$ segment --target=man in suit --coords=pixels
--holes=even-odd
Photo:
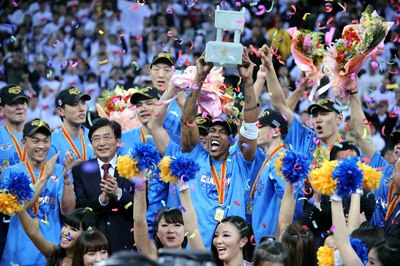
[[[89,138],[93,147],[96,159],[88,160],[72,168],[76,197],[77,207],[90,207],[97,214],[99,222],[99,230],[105,234],[109,242],[111,253],[121,250],[134,248],[133,236],[131,229],[133,225],[132,216],[132,201],[133,197],[129,192],[131,189],[131,183],[126,179],[120,177],[116,168],[117,156],[117,143],[119,143],[121,136],[121,127],[116,121],[110,121],[106,118],[99,118],[94,120],[89,132]]]

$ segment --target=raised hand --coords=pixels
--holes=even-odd
[[[197,76],[201,77],[201,78],[205,79],[206,77],[210,72],[214,65],[210,62],[205,62],[205,52],[203,52],[203,53],[196,61]]]
[[[45,167],[44,177],[47,179],[52,175],[54,171],[54,167],[58,157],[59,157],[60,153],[59,151],[57,154],[56,154],[52,157],[46,162]]]
[[[117,198],[120,192],[116,178],[108,174],[107,179],[102,179],[100,184],[101,190],[102,192],[107,194],[108,196],[113,198]]]
[[[245,82],[252,81],[252,77],[255,64],[252,62],[248,56],[248,52],[246,47],[244,47],[242,57],[242,65],[239,66],[238,69],[240,75]]]
[[[262,63],[266,68],[270,69],[272,67],[273,69],[273,63],[272,63],[274,44],[275,40],[273,40],[271,44],[271,47],[268,47],[265,43],[259,50],[260,56]]]

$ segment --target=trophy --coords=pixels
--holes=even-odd
[[[245,10],[243,7],[241,11],[231,11],[221,10],[218,5],[215,11],[215,27],[217,28],[217,32],[216,41],[211,41],[206,44],[205,57],[205,62],[212,62],[215,66],[232,67],[242,64],[242,59],[243,47],[240,41],[240,37],[241,33],[244,29],[245,19]],[[224,31],[234,31],[234,42],[222,42]]]

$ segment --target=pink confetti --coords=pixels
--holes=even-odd
[[[110,210],[114,211],[112,212],[118,212],[118,208],[114,208]]]
[[[234,202],[236,205],[240,207],[240,204],[235,198]]]
[[[250,239],[250,243],[254,246],[256,246],[256,243],[254,239],[254,235],[251,235]]]
[[[240,2],[236,2],[235,5],[235,6],[240,7],[241,5],[241,3]]]
[[[16,9],[18,7],[18,3],[14,1],[13,0],[12,4]]]
[[[52,182],[53,184],[57,182],[58,180],[58,175],[56,175],[53,180]]]
[[[132,233],[134,232],[134,228],[132,227],[130,230],[131,234]]]
[[[172,31],[168,31],[167,34],[168,37],[172,37],[173,36],[173,32]]]
[[[281,114],[285,121],[288,121],[287,117],[282,113]]]
[[[291,6],[291,7],[293,10],[293,12],[289,12],[290,16],[294,15],[297,11],[296,7],[293,3]]]
[[[255,12],[255,14],[259,16],[264,14],[266,11],[266,9],[264,5],[258,5],[259,11]]]
[[[371,64],[372,68],[376,69],[377,67],[378,69],[379,65],[376,61],[372,61]]]
[[[173,13],[173,9],[171,8],[167,8],[166,11],[167,14],[172,14]]]
[[[133,6],[129,7],[129,10],[132,11],[136,10],[139,6],[139,4],[137,3]]]
[[[246,149],[250,149],[250,145],[246,143],[242,143],[242,147]]]
[[[124,142],[120,143],[122,142],[117,142],[117,147],[121,147],[125,146]]]
[[[332,225],[329,230],[331,230],[329,231],[333,233],[335,230],[335,226],[333,225]]]
[[[143,36],[139,35],[137,36],[136,37],[136,41],[138,42],[142,42],[142,37]]]

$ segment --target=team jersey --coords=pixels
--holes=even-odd
[[[228,216],[236,215],[245,218],[245,191],[250,173],[251,167],[251,163],[246,161],[239,147],[229,155],[226,161],[221,161],[213,160],[206,149],[204,149],[199,142],[190,153],[191,158],[194,158],[200,167],[197,177],[189,182],[189,186],[192,188],[190,192],[194,208],[198,217],[199,229],[205,245],[207,249],[210,249],[212,243],[213,233],[219,221]],[[213,179],[211,164],[213,165],[219,180],[224,180],[226,185],[224,190],[223,202],[219,199],[219,195],[216,184]],[[180,147],[171,141],[168,146],[166,153],[177,156],[181,151]],[[221,176],[221,168],[226,169],[226,177]]]
[[[263,236],[275,236],[280,208],[281,202],[285,189],[285,183],[282,177],[276,173],[275,165],[277,158],[279,158],[281,152],[286,152],[282,145],[271,154],[272,157],[266,156],[262,149],[258,148],[254,160],[252,169],[251,178],[255,182],[251,186],[250,192],[246,198],[246,215],[251,216],[251,222],[254,232],[256,243],[258,243]],[[296,199],[295,220],[302,215],[302,201]],[[303,196],[301,186],[297,186],[295,190],[295,198],[297,199],[301,196]],[[266,160],[268,160],[263,169],[262,166]]]
[[[55,164],[53,174],[46,183],[39,198],[39,202],[37,215],[34,215],[34,207],[28,211],[31,216],[39,220],[39,231],[46,240],[58,245],[60,241],[61,229],[61,223],[60,204],[62,200],[62,196],[64,187],[63,180],[63,168],[59,165]],[[5,248],[1,262],[1,265],[17,265],[21,266],[32,265],[46,265],[46,259],[34,245],[26,234],[16,214],[10,218],[9,229]],[[2,186],[10,177],[10,173],[25,173],[31,181],[31,178],[26,167],[26,163],[23,162],[7,168],[2,172]],[[35,177],[38,178],[40,170],[33,170]]]
[[[149,231],[150,236],[154,229],[154,225],[155,219],[160,209],[164,207],[174,207],[179,206],[179,202],[176,198],[177,194],[175,190],[170,190],[169,185],[160,180],[158,171],[153,171],[153,175],[151,179],[148,180],[148,201],[147,220]],[[145,142],[154,146],[157,146],[153,140],[151,135],[145,135],[142,132],[142,126],[139,127],[131,130],[126,131],[122,133],[121,141],[121,145],[118,150],[118,155],[125,155],[129,153],[133,148],[136,144]],[[174,200],[167,200],[169,199],[168,195],[169,193],[174,195]]]
[[[171,140],[173,141],[180,146],[181,144],[180,138],[181,132],[181,121],[180,123],[181,115],[181,111],[177,102],[176,101],[172,101],[169,106],[164,120],[163,126],[168,132]]]
[[[50,150],[48,154],[47,159],[49,159],[53,156],[58,152],[61,152],[57,160],[57,164],[63,164],[65,157],[66,152],[71,151],[73,152],[75,161],[78,157],[78,152],[83,161],[88,160],[94,158],[94,152],[91,144],[88,138],[88,134],[89,130],[82,126],[83,132],[83,146],[82,141],[80,137],[72,138],[71,139],[75,146],[77,150],[77,152],[74,148],[70,143],[67,138],[63,133],[63,129],[61,128],[56,130],[52,133],[51,140],[51,145]],[[83,157],[86,151],[86,158]],[[81,148],[85,146],[85,149]]]
[[[383,227],[385,223],[385,216],[388,208],[387,203],[389,187],[394,168],[393,166],[386,161],[377,150],[370,160],[370,166],[376,168],[382,169],[382,177],[380,183],[380,187],[376,190],[374,192],[376,199],[376,205],[374,214],[371,223],[378,226]]]
[[[0,127],[0,167],[9,165],[13,165],[19,163],[20,159],[17,148],[13,141],[12,137],[6,127],[6,125]],[[23,153],[24,147],[24,146],[21,141],[23,137],[23,135],[13,131],[11,131],[15,138],[16,139],[14,139],[19,146],[21,152]]]

